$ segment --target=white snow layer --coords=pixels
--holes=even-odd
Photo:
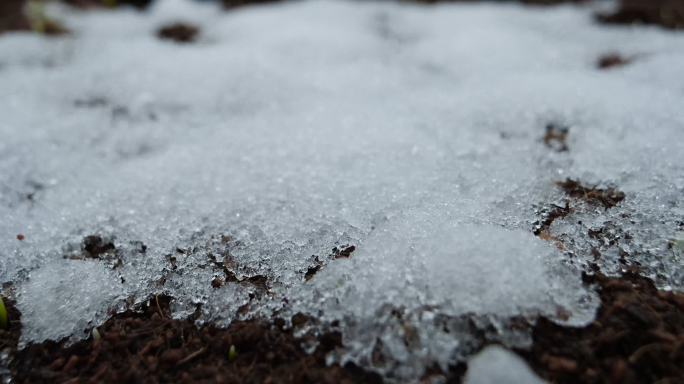
[[[340,327],[346,347],[330,353],[330,362],[352,360],[398,381],[414,379],[435,362],[444,368],[477,352],[486,340],[522,347],[530,342],[529,333],[508,323],[540,314],[577,326],[591,320],[598,299],[579,279],[588,262],[597,262],[605,273],[619,273],[621,257],[638,264],[664,288],[682,289],[684,274],[681,246],[669,247],[670,239],[682,237],[684,168],[684,35],[647,27],[604,27],[593,24],[591,9],[568,6],[541,8],[494,4],[451,4],[427,6],[403,2],[302,1],[222,11],[216,5],[164,0],[142,14],[130,9],[80,12],[66,8],[52,9],[74,32],[66,38],[47,38],[22,32],[0,35],[0,281],[14,283],[28,341],[83,335],[86,327],[101,324],[108,307],[123,309],[126,297],[141,301],[161,291],[175,297],[176,317],[186,316],[202,304],[200,321],[231,322],[242,305],[251,304],[246,315],[289,316],[300,311],[320,319],[308,332]],[[604,188],[613,185],[627,194],[625,200],[610,210],[574,202],[573,213],[552,223],[550,234],[564,241],[564,251],[532,234],[544,211],[566,199],[554,183],[568,178]],[[203,31],[197,44],[181,45],[156,39],[155,29],[172,20],[194,22]],[[223,267],[239,280],[258,275],[268,278],[269,295],[252,295],[254,286],[229,283],[218,289],[211,286],[213,278],[227,279]],[[568,151],[556,152],[541,141],[548,123],[569,127]],[[98,260],[78,260],[90,234],[114,244],[117,250]],[[594,68],[598,56],[612,52],[636,58],[631,65],[606,71]],[[335,259],[333,249],[344,250],[348,244],[358,247],[349,259]],[[311,281],[304,282],[308,269],[324,265]],[[588,230],[603,229],[602,238],[588,236]],[[591,248],[602,248],[602,259],[596,261]]]

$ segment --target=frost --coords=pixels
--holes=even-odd
[[[506,382],[532,384],[543,384],[545,382],[537,376],[534,373],[521,357],[499,346],[495,345],[486,348],[468,361],[468,368],[464,381],[465,384],[493,384]]]
[[[355,361],[400,380],[411,381],[436,363],[444,367],[473,355],[488,342],[520,347],[530,343],[529,324],[540,314],[575,326],[590,320],[596,304],[589,287],[581,286],[581,275],[598,269],[614,275],[629,267],[654,278],[659,287],[681,290],[684,284],[682,251],[684,171],[682,96],[684,88],[684,37],[652,28],[606,28],[593,24],[591,10],[581,7],[528,8],[517,4],[445,4],[429,7],[408,2],[301,1],[223,11],[217,5],[168,0],[141,14],[130,9],[77,12],[64,7],[55,10],[74,34],[55,40],[18,32],[0,36],[0,268],[0,281],[15,288],[24,317],[25,341],[74,336],[101,322],[108,308],[118,310],[161,293],[174,297],[173,316],[182,317],[198,312],[198,326],[214,320],[222,324],[255,315],[271,318],[304,312],[317,319],[296,332],[319,332],[339,327],[346,346],[330,353],[329,361]],[[566,194],[555,182],[575,180],[587,189],[624,191],[624,199],[609,207]],[[156,39],[155,30],[168,22],[190,22],[202,30],[198,42],[181,46]],[[609,72],[595,69],[596,59],[607,52],[619,52],[635,61]]]

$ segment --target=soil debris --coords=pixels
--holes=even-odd
[[[574,199],[579,199],[584,201],[589,204],[598,205],[602,205],[607,210],[615,206],[625,198],[625,193],[613,188],[605,189],[600,189],[593,187],[584,187],[579,181],[575,181],[567,178],[566,181],[555,183],[564,190],[567,195]]]
[[[616,53],[611,53],[602,56],[598,59],[597,64],[597,68],[602,69],[607,69],[624,66],[631,63],[633,59],[624,57]]]
[[[223,5],[225,9],[231,9],[249,5],[254,4],[264,4],[278,2],[283,0],[221,0]]]
[[[85,258],[91,258],[100,259],[102,255],[108,254],[112,254],[116,252],[116,248],[112,242],[105,242],[100,236],[92,235],[86,237],[83,242],[83,253]]]
[[[194,323],[196,315],[184,320],[175,320],[168,317],[171,297],[159,295],[138,308],[114,316],[99,328],[101,340],[82,340],[68,347],[65,340],[58,342],[50,341],[39,344],[30,343],[20,351],[13,344],[11,353],[13,358],[10,368],[15,372],[14,381],[24,383],[85,382],[106,383],[144,382],[149,383],[289,383],[382,383],[381,376],[363,371],[351,363],[343,367],[326,365],[325,354],[341,344],[341,334],[324,334],[317,339],[309,335],[296,339],[291,329],[275,326],[261,320],[235,321],[226,330],[210,325],[198,330]],[[308,354],[299,346],[304,340],[318,341],[319,345],[313,354]]]
[[[335,259],[345,258],[349,258],[351,255],[351,253],[355,251],[356,247],[352,245],[351,246],[347,245],[343,245],[345,246],[340,246],[332,248],[332,255],[333,255]]]
[[[569,151],[568,150],[567,142],[566,142],[569,129],[568,127],[561,124],[555,123],[548,123],[545,128],[546,130],[545,136],[543,137],[543,141],[545,145],[557,152]]]
[[[563,245],[559,239],[550,235],[550,227],[554,220],[558,218],[567,216],[570,212],[569,204],[566,200],[565,206],[560,206],[553,204],[551,205],[551,209],[541,212],[543,219],[541,222],[537,222],[535,227],[534,234],[544,240],[556,242],[556,246],[560,249],[564,249]]]
[[[684,383],[684,294],[677,292],[659,291],[652,280],[632,271],[623,273],[622,277],[608,277],[598,272],[594,276],[602,303],[597,313],[596,320],[585,328],[564,327],[544,318],[538,321],[533,330],[534,345],[530,351],[517,350],[543,378],[555,383]]]
[[[524,4],[531,5],[546,6],[553,5],[557,5],[565,3],[583,3],[587,0],[519,0],[521,1],[516,1]],[[413,0],[413,2],[431,4],[443,3],[464,2],[466,3],[471,2],[476,2],[479,0]],[[516,0],[499,0],[502,2],[512,2]]]
[[[323,264],[317,255],[315,258],[316,265],[312,267],[309,267],[305,275],[305,280],[307,281],[311,280],[318,271],[322,269],[323,265]]]
[[[174,23],[168,25],[162,26],[157,32],[158,38],[165,40],[172,40],[179,43],[190,43],[195,42],[199,34],[199,28],[191,24],[185,23]]]
[[[97,7],[114,8],[120,6],[132,6],[140,10],[146,9],[153,0],[60,0],[63,2],[75,7],[82,8]]]
[[[599,22],[610,24],[643,24],[658,25],[667,29],[675,29],[680,30],[684,29],[684,0],[620,0],[618,11],[608,14],[600,14],[596,17]]]

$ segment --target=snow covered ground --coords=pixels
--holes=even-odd
[[[533,8],[512,4],[452,4],[425,6],[408,2],[296,1],[222,12],[217,5],[165,0],[143,13],[132,10],[78,11],[60,7],[52,10],[73,32],[69,37],[47,38],[22,32],[0,35],[0,281],[13,283],[28,342],[77,335],[105,320],[107,311],[164,292],[176,298],[175,316],[184,317],[203,304],[199,324],[255,315],[287,317],[301,311],[318,319],[302,332],[341,329],[346,348],[331,352],[329,362],[353,361],[399,380],[413,380],[435,362],[445,367],[480,350],[480,334],[511,347],[530,343],[527,331],[509,327],[512,318],[532,319],[540,314],[577,326],[592,321],[597,297],[580,279],[592,261],[609,274],[636,263],[663,288],[683,289],[684,273],[682,234],[684,227],[684,35],[649,27],[606,27],[593,24],[591,9],[572,6]],[[616,187],[627,197],[611,210],[574,200],[571,213],[552,222],[549,235],[562,241],[564,250],[532,233],[553,204],[563,207],[567,197],[554,183],[569,178],[599,188]],[[179,20],[201,27],[200,40],[187,46],[157,39],[155,32],[160,26]],[[116,247],[98,259],[81,260],[86,237],[95,234]],[[556,151],[542,141],[548,124],[567,128],[567,151]],[[634,59],[630,65],[600,72],[595,66],[599,56],[613,51]],[[212,281],[233,276],[238,280],[264,275],[270,293],[255,296],[256,286],[229,282],[216,289]],[[335,251],[354,245],[352,257],[335,259]],[[318,266],[323,266],[308,282],[304,276]],[[591,249],[602,247],[600,260]]]

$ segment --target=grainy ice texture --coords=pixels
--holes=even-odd
[[[30,273],[28,281],[22,285],[17,297],[19,309],[22,313],[22,323],[31,324],[23,329],[22,336],[28,340],[39,340],[71,336],[71,335],[86,336],[83,332],[89,326],[88,321],[102,322],[106,317],[104,311],[113,301],[122,299],[123,289],[117,276],[99,263],[89,262],[70,261],[50,261],[41,268]]]
[[[446,369],[494,340],[515,348],[530,345],[529,322],[542,313],[557,322],[580,325],[591,320],[597,300],[579,277],[594,264],[610,275],[637,265],[661,287],[682,289],[684,272],[682,249],[684,176],[684,36],[649,27],[604,27],[593,24],[592,10],[576,6],[529,8],[514,4],[427,4],[326,1],[281,2],[224,12],[219,5],[171,0],[157,2],[143,13],[130,9],[80,11],[56,6],[49,9],[73,34],[52,39],[18,31],[0,35],[0,280],[13,283],[24,315],[24,341],[84,336],[84,327],[101,323],[108,309],[122,310],[161,291],[176,299],[170,304],[177,319],[201,309],[197,324],[224,324],[251,316],[312,316],[300,332],[342,331],[344,346],[329,352],[329,362],[354,362],[400,381],[417,379],[432,365]],[[196,41],[183,45],[156,37],[161,27],[182,22],[199,30]],[[633,58],[628,65],[598,71],[596,61],[608,53]],[[568,195],[554,182],[578,179],[586,196]],[[606,206],[589,197],[612,189],[617,200]]]

